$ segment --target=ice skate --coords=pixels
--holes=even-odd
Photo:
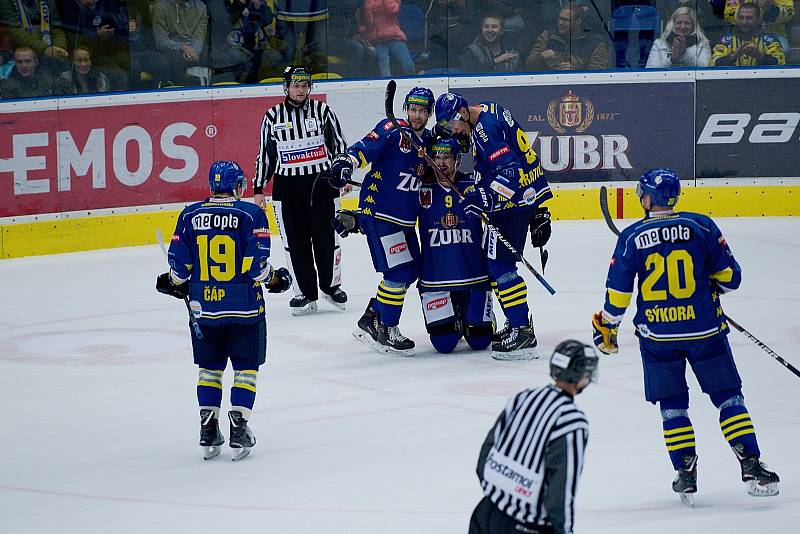
[[[233,410],[228,412],[228,416],[230,421],[230,434],[229,445],[233,450],[232,461],[238,461],[248,456],[252,447],[256,445],[256,439],[249,427],[241,412]]]
[[[503,328],[493,333],[492,336],[491,341],[494,343],[500,342],[510,332],[511,328],[510,324],[508,320],[506,320]]]
[[[344,291],[338,288],[331,294],[323,293],[322,291],[321,298],[332,305],[336,308],[343,311],[346,309],[346,304],[348,299],[347,295]]]
[[[203,456],[204,460],[209,460],[219,455],[221,451],[221,446],[224,444],[225,440],[219,429],[219,423],[212,410],[204,409],[200,411],[201,426],[199,446],[203,447]]]
[[[415,353],[415,343],[400,332],[399,327],[395,326],[388,326],[379,322],[377,326],[377,339],[371,340],[375,342],[372,348],[377,351],[388,354],[395,354],[403,356],[413,356]]]
[[[521,327],[511,327],[499,341],[492,343],[492,358],[498,360],[533,360],[538,358],[537,342],[532,323],[531,321],[529,324]]]
[[[675,480],[672,484],[672,488],[679,496],[682,502],[688,506],[694,507],[694,498],[693,494],[697,492],[697,461],[698,457],[695,455],[687,455],[683,457],[684,467],[678,470]]]
[[[761,497],[778,495],[780,478],[776,473],[768,470],[766,465],[756,456],[744,456],[744,448],[740,443],[734,447],[734,451],[740,461],[742,481],[746,483],[748,493],[752,496]]]
[[[379,321],[379,316],[377,312],[372,309],[373,297],[369,302],[363,314],[357,323],[357,327],[353,332],[353,336],[366,343],[365,337],[377,339],[377,325]]]
[[[317,305],[316,301],[312,301],[301,295],[291,299],[289,304],[293,316],[300,316],[312,314],[317,311]]]

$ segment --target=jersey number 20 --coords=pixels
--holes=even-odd
[[[648,255],[645,261],[645,268],[650,272],[640,285],[643,301],[662,301],[667,299],[667,292],[676,299],[684,299],[692,296],[696,288],[693,270],[693,261],[689,251],[681,249],[677,249],[670,252],[665,258],[662,254],[655,252]],[[667,290],[659,290],[653,289],[655,285],[661,278],[666,270],[667,274]],[[683,286],[681,280],[681,269],[683,276]]]
[[[210,240],[208,235],[197,235],[196,240],[198,248],[198,255],[200,263],[200,280],[204,282],[209,281],[210,277],[219,282],[226,282],[232,280],[236,274],[236,244],[233,238],[228,235],[219,235],[213,236]]]

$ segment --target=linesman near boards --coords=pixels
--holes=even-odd
[[[588,437],[588,423],[583,412],[575,405],[573,398],[595,380],[598,361],[594,348],[575,340],[565,340],[556,347],[550,359],[550,374],[556,383],[540,388],[523,390],[511,399],[489,432],[481,450],[477,466],[477,473],[485,496],[473,511],[468,534],[572,534],[574,521],[574,503]]]
[[[263,188],[273,178],[272,200],[286,255],[287,265],[292,275],[294,296],[289,303],[294,316],[311,314],[317,311],[317,302],[320,290],[322,298],[341,310],[345,309],[347,295],[341,288],[341,251],[338,237],[331,226],[339,200],[339,190],[330,186],[328,180],[318,180],[319,175],[330,168],[330,155],[345,152],[347,145],[338,118],[325,102],[309,99],[312,83],[310,70],[302,66],[288,66],[283,73],[285,100],[266,111],[262,124],[254,181],[254,202],[261,207],[265,205]]]

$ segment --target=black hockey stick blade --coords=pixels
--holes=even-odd
[[[546,264],[548,260],[549,256],[549,252],[545,249],[542,247],[540,247],[540,259],[543,273],[545,272]]]
[[[795,375],[800,379],[800,371],[790,363],[777,354],[769,347],[740,325],[728,315],[726,314],[727,321],[733,328],[737,330],[763,350],[769,355]]]
[[[620,232],[614,223],[611,217],[608,206],[607,192],[607,188],[605,186],[601,186],[600,191],[600,205],[601,211],[606,223],[609,228],[615,235],[619,236]]]
[[[394,99],[397,87],[395,80],[390,80],[387,84],[385,96],[385,113],[388,118],[393,121],[395,120],[395,117],[393,109]]]

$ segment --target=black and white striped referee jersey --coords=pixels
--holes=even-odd
[[[328,169],[333,155],[344,152],[348,147],[338,118],[326,103],[308,98],[300,108],[289,104],[286,99],[268,110],[265,114],[262,122],[259,153],[256,162],[256,174],[254,178],[254,193],[261,193],[265,184],[276,174],[286,176],[314,175]]]
[[[554,385],[522,391],[511,399],[488,434],[482,448],[476,470],[484,493],[500,510],[520,522],[541,526],[552,525],[556,533],[570,534],[573,530],[574,501],[583,464],[584,453],[588,438],[588,423],[584,413],[574,404],[572,396]]]

